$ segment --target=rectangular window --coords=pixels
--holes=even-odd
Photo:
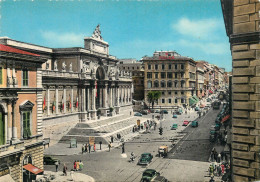
[[[181,94],[184,95],[184,92],[182,90]]]
[[[175,99],[175,103],[178,103],[178,101],[179,100]]]
[[[155,78],[158,79],[158,73],[155,73]]]
[[[175,64],[175,69],[177,69],[177,64]]]
[[[162,99],[162,103],[165,103],[165,99]]]
[[[178,74],[176,72],[175,75],[175,79],[177,79]]]
[[[171,99],[168,99],[168,103],[171,103]]]
[[[149,63],[148,65],[148,69],[150,70],[151,69],[151,65]]]
[[[25,111],[27,112],[23,112],[23,138],[29,138],[27,137],[31,136],[30,121],[30,111]]]
[[[184,103],[184,99],[182,97],[181,102],[182,103]]]
[[[171,78],[170,79],[172,78],[172,73],[170,72],[167,73],[167,78]]]
[[[23,86],[28,86],[28,71],[29,70],[25,69],[21,72],[23,72]]]
[[[151,72],[147,72],[147,77],[148,79],[152,78],[152,73]]]
[[[184,73],[182,71],[181,76],[182,79],[184,77]]]
[[[181,64],[181,69],[184,69],[184,64]]]
[[[161,78],[165,78],[165,72],[161,72]]]
[[[169,70],[173,68],[171,66],[173,65],[169,64],[168,67]]]
[[[165,65],[163,63],[162,65],[162,70],[166,69],[165,68]]]
[[[162,95],[164,95],[164,92],[162,92]]]
[[[175,92],[175,95],[179,94],[177,93],[179,92]]]
[[[158,66],[159,65],[155,64],[155,70],[158,70]]]
[[[168,95],[171,95],[171,92],[168,92]]]

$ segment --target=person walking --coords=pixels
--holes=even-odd
[[[114,139],[112,135],[111,137],[111,142],[112,144]]]
[[[221,176],[222,170],[220,164],[219,166],[218,164],[217,169],[218,176]]]
[[[96,150],[96,144],[94,142],[94,144],[93,148],[95,153]]]
[[[219,164],[221,159],[221,154],[219,153],[217,158],[218,162]]]
[[[225,167],[223,163],[221,165],[222,174],[224,174],[225,170]]]
[[[76,161],[76,171],[80,170],[79,169],[79,161]]]
[[[58,170],[59,162],[57,161],[55,162],[56,172],[58,172]]]
[[[216,151],[215,150],[214,156],[214,160],[217,161],[218,152]]]
[[[102,141],[99,142],[100,146],[100,151],[101,149]]]
[[[108,145],[109,151],[110,152],[111,145],[111,141]]]
[[[66,176],[67,176],[67,167],[64,162],[63,171],[63,175]]]
[[[80,159],[79,166],[80,172],[83,168],[83,163]]]
[[[214,162],[214,152],[212,150],[210,156],[211,158],[211,162]]]
[[[86,142],[85,149],[86,154],[88,151],[88,144]]]
[[[223,161],[224,157],[224,151],[222,151],[221,154],[221,161]]]
[[[73,168],[75,172],[77,169],[76,162],[75,160],[74,163]]]
[[[85,149],[85,147],[83,143],[82,145],[82,155],[84,153]]]
[[[88,143],[89,153],[91,152],[91,147],[90,143]]]
[[[125,153],[125,143],[123,141],[122,146],[122,153]]]

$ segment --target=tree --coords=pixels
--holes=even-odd
[[[161,92],[159,91],[149,91],[147,95],[148,99],[148,102],[151,103],[152,103],[152,108],[153,110],[154,103],[155,101],[156,103],[161,96]]]

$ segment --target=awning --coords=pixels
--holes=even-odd
[[[27,170],[36,175],[42,172],[43,172],[43,170],[36,167],[31,164],[28,164],[22,167]]]
[[[191,106],[197,103],[197,101],[192,97],[190,97],[189,100],[189,105]]]
[[[213,94],[213,91],[211,90],[209,90],[209,93]]]
[[[196,95],[195,95],[193,96],[192,96],[198,103],[199,99]]]
[[[10,174],[6,174],[8,175],[1,176],[0,179],[1,182],[15,182],[11,176]]]
[[[230,117],[230,115],[228,115],[224,117],[221,122],[223,123],[229,119]]]

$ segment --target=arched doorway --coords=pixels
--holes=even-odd
[[[0,105],[0,145],[4,145],[6,141],[5,140],[5,127],[6,129],[5,122],[4,111],[2,107]]]
[[[100,67],[97,68],[96,75],[97,82],[96,83],[97,94],[96,95],[96,109],[102,108],[103,106],[103,101],[104,97],[103,92],[104,85],[105,73],[104,68],[100,66]]]

